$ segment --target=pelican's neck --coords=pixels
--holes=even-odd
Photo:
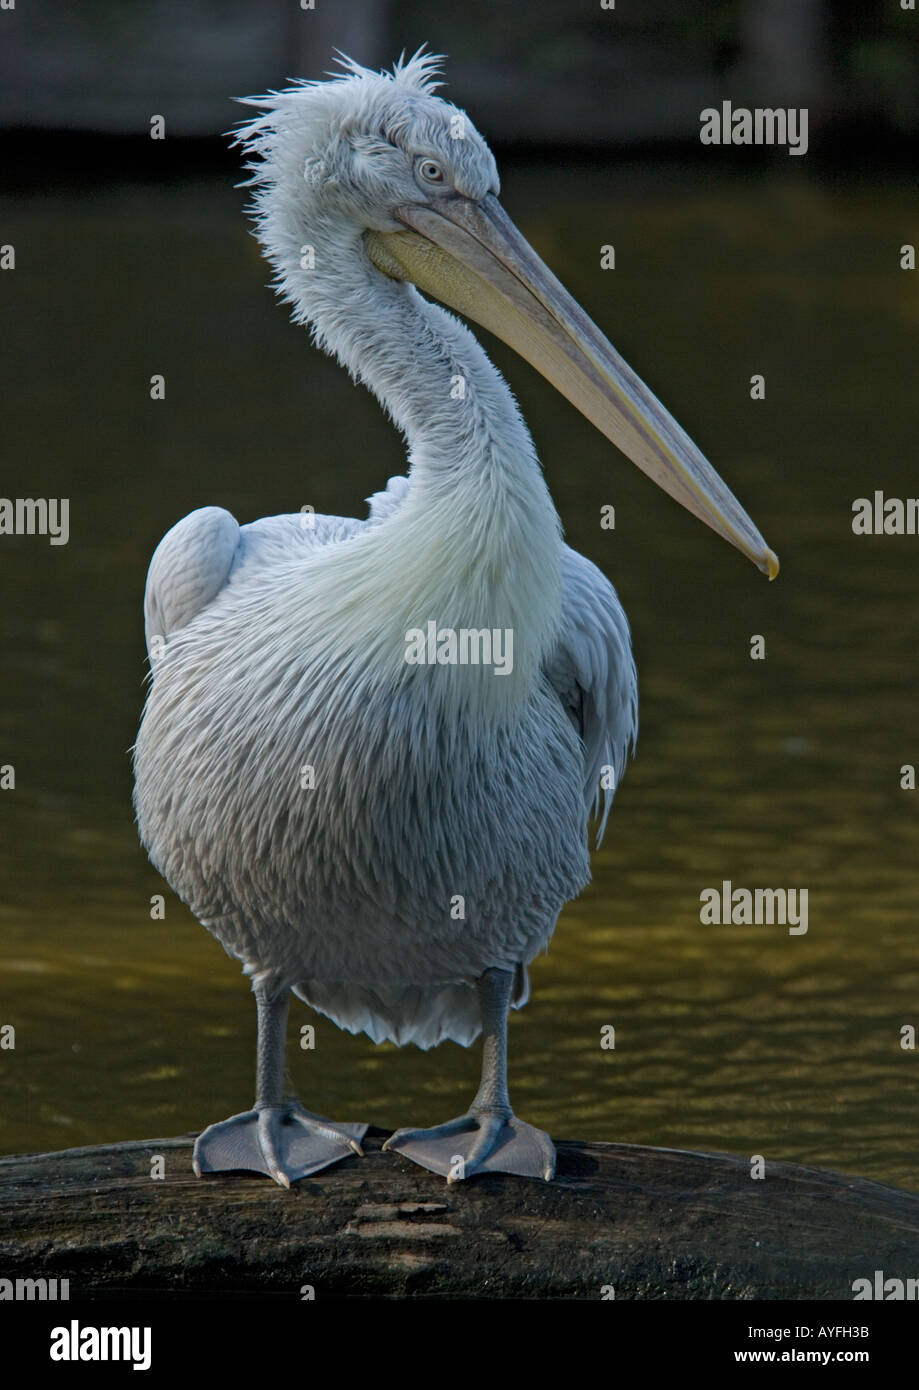
[[[372,265],[358,236],[350,247],[316,245],[316,269],[300,271],[296,284],[297,317],[310,323],[318,344],[330,351],[375,394],[404,435],[408,445],[411,485],[406,501],[375,531],[386,543],[379,562],[389,568],[377,581],[402,598],[399,621],[414,627],[433,622],[439,626],[512,630],[519,677],[506,685],[520,691],[537,677],[538,669],[557,637],[561,600],[561,529],[529,434],[508,387],[472,333],[452,315],[422,298],[413,286],[386,278]]]
[[[464,490],[464,479],[528,487],[542,497],[547,495],[532,440],[507,386],[472,333],[451,314],[424,299],[410,284],[388,279],[370,262],[361,237],[351,234],[343,245],[340,234],[330,234],[325,248],[316,248],[316,269],[298,274],[294,294],[299,318],[310,323],[319,344],[331,352],[376,395],[407,440],[413,484],[439,496],[443,489]]]

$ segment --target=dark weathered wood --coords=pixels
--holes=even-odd
[[[371,1130],[364,1159],[350,1159],[285,1191],[261,1177],[229,1174],[197,1180],[192,1173],[190,1136],[0,1159],[0,1277],[69,1277],[71,1297],[129,1294],[230,1293],[297,1296],[302,1285],[313,1285],[317,1296],[563,1297],[599,1299],[603,1285],[614,1285],[616,1298],[852,1298],[852,1281],[882,1269],[887,1277],[919,1277],[919,1195],[818,1169],[775,1163],[761,1182],[750,1179],[748,1163],[739,1157],[596,1143],[561,1143],[557,1179],[550,1185],[495,1175],[454,1186],[379,1148],[384,1134]],[[164,1156],[166,1179],[151,1180],[151,1157]]]

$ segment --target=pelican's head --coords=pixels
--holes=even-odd
[[[260,237],[287,299],[299,300],[292,283],[312,227],[331,226],[383,277],[408,282],[496,334],[534,366],[606,436],[663,489],[774,578],[779,562],[743,508],[686,434],[560,284],[508,218],[498,200],[499,180],[493,155],[464,112],[435,95],[440,59],[421,51],[386,73],[375,73],[343,58],[344,75],[246,101],[267,111],[242,127],[236,138],[255,159],[251,163]],[[299,204],[304,216],[284,216]]]
[[[255,185],[297,181],[284,188],[288,197],[299,192],[313,217],[352,223],[359,231],[393,232],[405,229],[397,210],[408,204],[433,205],[453,193],[475,202],[499,191],[497,168],[490,150],[463,111],[435,95],[440,59],[421,51],[412,58],[398,62],[391,73],[376,73],[342,57],[343,74],[325,81],[301,82],[286,90],[243,102],[268,108],[265,115],[243,125],[236,137],[259,160],[250,164]]]

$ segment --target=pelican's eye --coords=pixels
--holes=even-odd
[[[426,182],[434,184],[440,184],[444,182],[445,178],[444,172],[442,166],[433,159],[426,158],[419,161],[418,170],[421,178]]]

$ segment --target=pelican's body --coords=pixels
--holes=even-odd
[[[384,552],[413,530],[416,545],[455,546],[463,526],[489,527],[474,496],[452,537],[411,518],[411,487],[400,478],[366,523],[317,517],[309,530],[302,515],[269,518],[241,528],[220,508],[203,509],[175,528],[184,555],[220,553],[226,576],[213,600],[171,636],[165,586],[152,582],[162,607],[151,615],[154,632],[168,635],[167,653],[157,664],[137,748],[142,832],[157,868],[248,972],[269,974],[349,1030],[428,1047],[446,1038],[469,1044],[481,1029],[474,982],[491,966],[518,972],[546,946],[561,908],[589,879],[586,821],[602,763],[620,768],[635,731],[636,683],[625,619],[612,588],[595,567],[562,544],[550,510],[541,550],[540,621],[554,612],[556,635],[520,695],[496,687],[515,679],[482,666],[405,666],[401,682],[379,683],[370,622],[386,621],[377,603],[363,616],[338,566],[367,567],[390,598]],[[520,647],[528,638],[526,614],[509,595],[499,608]],[[578,669],[587,697],[587,758],[573,702]],[[493,558],[511,590],[521,561],[511,549]],[[423,587],[415,600],[423,613],[445,611]],[[180,572],[177,557],[164,550],[173,582]],[[568,607],[567,639],[559,636],[562,603]],[[335,650],[343,629],[354,635],[343,651]],[[177,823],[194,830],[179,838]]]
[[[637,730],[637,684],[626,619],[612,586],[591,563],[567,547],[532,442],[509,390],[468,328],[416,292],[410,280],[491,326],[482,285],[494,275],[500,302],[494,324],[644,466],[699,515],[769,567],[741,523],[753,525],[654,401],[579,313],[503,217],[492,156],[470,125],[455,142],[454,110],[431,94],[430,60],[418,57],[385,76],[350,67],[348,77],[275,95],[243,137],[256,156],[260,236],[298,319],[379,397],[406,438],[410,470],[372,498],[367,521],[293,514],[242,525],[219,507],[192,512],[165,537],[150,564],[145,618],[153,676],[136,748],[136,803],[141,836],[156,867],[252,978],[260,1012],[256,1110],[211,1127],[196,1147],[197,1168],[257,1167],[284,1183],[356,1149],[364,1126],[333,1125],[282,1099],[283,1035],[290,990],[348,1030],[429,1048],[447,1037],[467,1045],[485,1028],[483,1083],[469,1114],[431,1131],[399,1131],[392,1146],[451,1177],[485,1168],[551,1176],[552,1143],[512,1115],[504,1075],[506,1009],[526,1001],[526,966],[547,944],[561,909],[589,880],[587,816],[619,780]],[[485,631],[502,635],[504,662],[461,661],[444,633],[478,633],[466,652],[482,655]],[[420,657],[410,633],[434,634]]]

